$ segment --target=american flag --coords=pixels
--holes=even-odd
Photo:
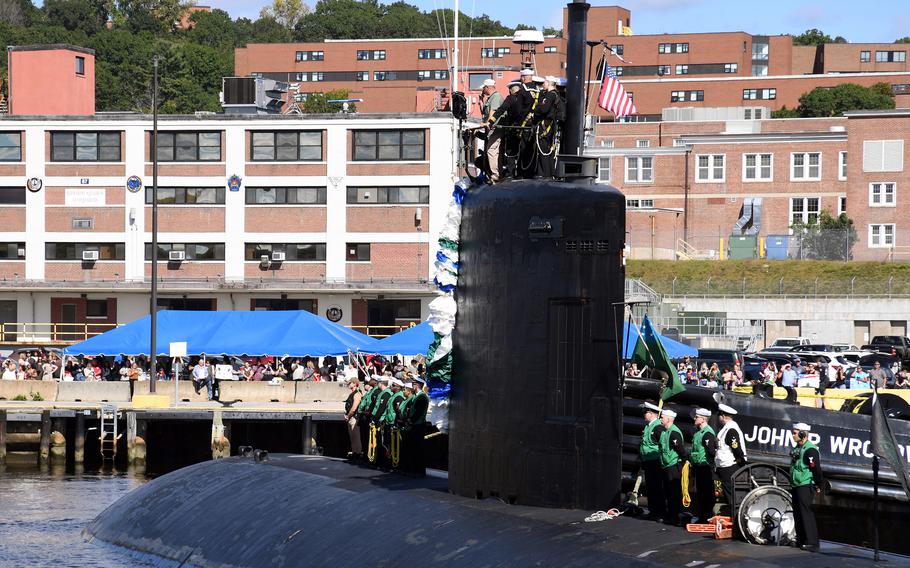
[[[614,70],[605,61],[602,85],[598,99],[598,106],[606,110],[613,112],[616,118],[638,113],[633,102],[626,92],[618,79]]]

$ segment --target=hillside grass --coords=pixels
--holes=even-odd
[[[775,295],[779,294],[808,296],[874,295],[910,295],[910,263],[855,262],[800,260],[779,261],[752,260],[699,261],[629,260],[626,269],[627,278],[639,279],[661,294],[674,294],[673,281],[676,277],[675,295],[741,295],[745,278],[745,295]]]

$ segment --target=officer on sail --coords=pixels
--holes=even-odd
[[[790,480],[795,526],[797,535],[796,544],[805,551],[818,552],[819,548],[819,539],[815,516],[811,508],[815,495],[820,492],[825,483],[820,464],[820,455],[817,447],[809,438],[810,426],[805,423],[797,423],[792,428],[792,438],[796,445],[791,453]]]
[[[716,471],[722,482],[724,497],[730,508],[730,516],[734,516],[733,505],[733,474],[746,463],[747,459],[744,436],[741,429],[734,419],[737,411],[733,408],[725,404],[718,404],[719,421],[722,426],[721,430],[717,433],[717,449],[715,457]]]
[[[667,503],[667,516],[664,520],[665,524],[679,525],[682,506],[681,468],[688,456],[685,448],[684,439],[681,431],[674,423],[677,413],[669,408],[661,410],[661,422],[663,426],[659,439],[660,463],[662,470],[664,487]]]
[[[639,457],[644,475],[649,511],[648,519],[662,519],[666,510],[666,503],[663,490],[663,484],[659,458],[660,454],[658,441],[662,428],[659,418],[661,408],[652,403],[646,401],[642,406],[646,423],[642,436],[639,451]]]
[[[693,437],[691,454],[689,460],[694,469],[698,505],[696,510],[698,519],[703,523],[712,517],[715,503],[715,493],[713,472],[716,452],[716,434],[708,422],[711,416],[710,410],[703,408],[697,408],[694,412],[695,416],[694,421],[697,430]],[[698,522],[694,518],[692,522]]]

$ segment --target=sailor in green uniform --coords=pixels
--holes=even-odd
[[[377,459],[378,465],[384,469],[388,469],[392,465],[391,458],[391,454],[394,450],[392,440],[393,433],[397,434],[397,429],[396,422],[400,405],[406,397],[402,391],[403,384],[399,379],[393,378],[389,379],[391,395],[387,400],[384,408],[379,420],[379,425],[381,430],[384,449],[382,459]]]
[[[797,423],[792,428],[792,438],[796,445],[791,454],[790,479],[795,526],[797,535],[796,545],[805,550],[812,552],[819,552],[819,539],[815,516],[811,508],[815,495],[820,492],[825,483],[820,464],[820,455],[817,447],[809,438],[811,427],[805,423]]]
[[[427,431],[426,417],[429,406],[429,398],[424,389],[424,380],[416,376],[413,381],[413,395],[407,402],[404,414],[403,437],[403,446],[402,469],[405,474],[423,478],[426,474],[424,451],[424,437]]]
[[[647,518],[655,520],[662,519],[666,511],[666,501],[663,490],[663,481],[659,458],[659,448],[658,443],[660,431],[662,427],[659,418],[661,408],[651,402],[646,402],[641,405],[644,411],[645,425],[639,449],[639,458],[644,477],[649,513]]]
[[[410,458],[411,449],[409,448],[408,441],[406,434],[406,427],[409,411],[409,407],[414,400],[415,388],[415,384],[408,379],[403,384],[403,391],[404,397],[398,408],[395,425],[400,435],[401,444],[399,450],[400,452],[398,469],[404,473],[407,469],[407,463]]]
[[[371,427],[376,429],[376,448],[370,463],[375,467],[384,467],[386,463],[386,450],[384,444],[385,440],[382,437],[382,432],[380,420],[386,409],[388,401],[391,397],[393,393],[389,386],[391,377],[387,376],[383,376],[379,378],[379,391],[375,397],[370,411]]]
[[[659,439],[659,459],[663,474],[664,490],[667,501],[667,514],[664,520],[666,524],[676,525],[680,524],[680,515],[682,511],[682,499],[681,476],[682,465],[688,456],[685,446],[682,433],[674,423],[677,413],[669,408],[661,410],[661,422],[663,426]]]
[[[363,458],[366,462],[367,450],[369,443],[369,438],[371,419],[370,413],[376,398],[380,391],[378,384],[378,375],[372,375],[365,383],[365,391],[357,410],[357,417],[363,451]]]
[[[695,482],[698,504],[696,511],[698,518],[692,519],[693,523],[700,522],[704,523],[714,516],[715,494],[713,470],[716,450],[716,436],[714,430],[708,423],[711,416],[710,410],[698,407],[694,412],[694,421],[696,432],[693,437],[692,448],[689,461],[694,470]]]

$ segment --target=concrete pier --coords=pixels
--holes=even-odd
[[[7,449],[7,411],[0,409],[0,467],[4,467],[6,465]]]
[[[39,467],[46,467],[49,462],[51,430],[51,414],[50,410],[44,410],[41,414],[39,450],[38,461]]]
[[[65,425],[65,419],[57,417],[52,419],[51,426],[49,450],[49,464],[52,466],[61,466],[66,464],[66,456],[67,446],[65,434],[66,430]]]
[[[85,412],[76,412],[75,415],[74,450],[74,461],[76,465],[80,465],[84,463],[85,453],[85,436],[86,432],[85,419]]]

